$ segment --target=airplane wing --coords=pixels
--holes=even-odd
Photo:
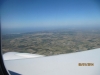
[[[25,53],[9,52],[3,55],[4,61],[5,66],[7,69],[11,74],[12,75],[100,75],[100,48],[96,49],[85,51],[73,53],[65,54],[50,56],[46,56],[46,57],[42,55],[33,54]]]

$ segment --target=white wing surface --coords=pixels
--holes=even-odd
[[[65,54],[58,55],[52,56],[48,56],[46,57],[42,56],[42,57],[37,55],[35,56],[31,54],[30,55],[26,53],[23,54],[14,52],[15,53],[11,53],[15,55],[14,57],[10,56],[10,53],[9,53],[3,55],[5,64],[7,69],[10,71],[15,72],[22,75],[100,75],[100,48],[99,48],[97,49],[96,49],[85,51],[73,53]],[[79,63],[92,63],[93,65],[88,66],[88,65],[83,66],[79,66]],[[38,58],[34,58],[34,57],[39,57]],[[10,57],[12,58],[9,59],[9,57]],[[18,59],[17,57],[18,55]],[[7,57],[8,56],[8,59]]]

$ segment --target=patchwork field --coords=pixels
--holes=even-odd
[[[100,48],[100,30],[62,30],[58,31],[50,31],[34,32],[27,33],[15,34],[10,34],[2,35],[2,51],[3,53],[8,52],[14,51],[17,52],[24,52],[43,55],[49,56],[51,55],[55,55],[68,53],[77,52],[81,51],[88,50],[96,48]]]

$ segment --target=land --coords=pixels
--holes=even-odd
[[[82,51],[89,50],[97,48],[100,48],[100,30],[95,30],[97,29],[93,30],[94,29],[87,30],[89,29],[85,30],[84,29],[82,30],[78,30],[72,29],[74,30],[61,30],[49,31],[33,32],[26,33],[16,34],[10,34],[2,35],[2,52],[4,53],[13,51],[17,52],[21,52],[30,53],[44,55],[48,56],[53,55],[64,54],[69,53]]]

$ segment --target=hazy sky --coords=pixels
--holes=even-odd
[[[98,2],[90,0],[69,0],[71,1],[65,0],[7,0],[9,1],[5,1],[2,6],[1,13],[1,20],[2,28],[6,29],[19,28],[34,28],[41,27],[39,28],[43,27],[45,28],[49,27],[53,27],[70,26],[85,26],[90,25],[88,26],[96,25],[100,25],[100,6]]]

